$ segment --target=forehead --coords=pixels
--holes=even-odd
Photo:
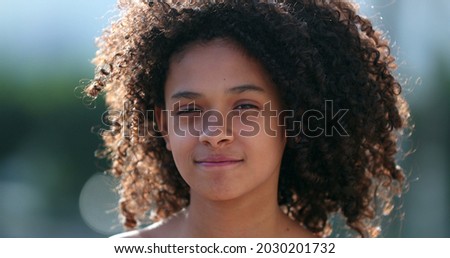
[[[207,42],[194,43],[187,46],[180,52],[174,55],[171,59],[167,79],[165,85],[165,100],[170,102],[170,96],[178,91],[186,90],[208,94],[226,92],[229,88],[241,85],[255,85],[262,88],[269,95],[277,96],[275,87],[269,74],[258,60],[249,56],[242,47],[231,41],[218,39]]]
[[[199,49],[207,49],[212,47],[221,48],[228,48],[236,51],[244,55],[248,55],[244,47],[242,46],[234,40],[227,38],[216,38],[209,40],[195,40],[181,47],[172,54],[170,61],[176,63],[181,61],[185,57],[187,53],[194,52]]]

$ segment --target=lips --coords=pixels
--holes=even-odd
[[[197,159],[199,160],[195,160],[195,163],[204,166],[209,166],[207,167],[214,166],[224,166],[236,164],[241,162],[244,160],[235,157],[225,156],[208,156],[208,157]]]

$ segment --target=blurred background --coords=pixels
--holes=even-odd
[[[95,39],[115,15],[115,0],[77,1],[42,0],[0,0],[0,206],[0,237],[104,237],[121,231],[116,211],[117,195],[112,192],[116,184],[113,179],[103,174],[107,164],[94,158],[94,152],[102,142],[95,132],[101,124],[101,115],[104,111],[102,100],[92,103],[82,100],[80,88],[93,78],[93,65],[89,62],[96,52]],[[423,0],[360,0],[361,12],[372,19],[375,24],[386,33],[393,45],[392,49],[401,68],[397,71],[404,85],[404,93],[411,106],[412,120],[415,126],[412,136],[403,141],[404,150],[416,150],[400,163],[408,174],[409,190],[397,203],[400,209],[393,212],[382,235],[386,237],[450,237],[450,71],[450,0],[427,1]]]

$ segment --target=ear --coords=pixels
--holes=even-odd
[[[170,138],[169,140],[168,131],[168,126],[167,122],[168,116],[168,112],[162,109],[161,107],[155,106],[155,121],[158,127],[158,128],[162,135],[166,143],[166,149],[170,151],[171,151]]]

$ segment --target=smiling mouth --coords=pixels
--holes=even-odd
[[[222,160],[218,161],[196,161],[195,163],[202,166],[209,167],[216,167],[227,166],[237,164],[242,162],[244,160]]]

